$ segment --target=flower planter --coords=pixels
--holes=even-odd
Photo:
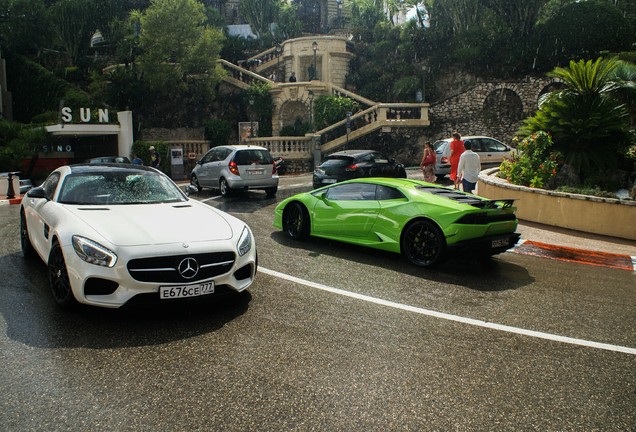
[[[515,199],[516,212],[518,219],[591,233],[610,236],[632,240],[636,240],[636,201],[604,198],[592,196],[551,191],[510,184],[507,180],[498,177],[499,167],[480,172],[478,183],[478,195],[491,199]]]

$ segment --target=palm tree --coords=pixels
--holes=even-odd
[[[634,81],[625,81],[617,78],[616,73],[621,64],[619,60],[599,58],[595,61],[571,61],[568,68],[556,68],[547,75],[557,79],[565,85],[562,89],[548,94],[541,99],[539,108],[534,117],[526,119],[518,134],[522,138],[539,131],[545,131],[551,134],[554,142],[554,149],[563,155],[564,162],[572,167],[582,179],[600,171],[616,167],[620,158],[625,155],[628,147],[635,139],[629,130],[629,113],[625,105],[618,97],[620,90],[634,85]]]

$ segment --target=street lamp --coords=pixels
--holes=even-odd
[[[313,106],[314,94],[312,90],[308,90],[308,95],[310,114],[310,128],[311,132],[314,132],[313,113]]]
[[[279,81],[282,77],[280,69],[280,56],[282,53],[282,47],[280,43],[276,43],[275,51],[277,59],[277,75]],[[284,81],[283,79],[281,82]]]
[[[250,121],[250,137],[253,138],[254,136],[253,118],[252,114],[254,102],[254,96],[252,95],[250,95],[249,99],[250,111],[249,115]]]
[[[312,48],[314,53],[312,77],[309,78],[311,79],[317,79],[317,69],[316,54],[318,47],[318,45],[316,41],[315,40],[312,44]]]
[[[338,26],[341,27],[342,27],[341,16],[343,4],[343,0],[336,0],[337,6],[337,14]]]

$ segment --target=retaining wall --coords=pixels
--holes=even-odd
[[[632,240],[636,240],[636,201],[604,198],[591,196],[550,191],[511,184],[507,181],[498,177],[498,167],[488,170],[482,171],[479,176],[478,187],[479,195],[491,199],[515,199],[516,213],[517,217],[522,220],[597,234]]]

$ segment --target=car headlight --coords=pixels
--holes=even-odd
[[[89,239],[75,235],[72,238],[72,243],[75,251],[81,259],[88,263],[108,267],[113,267],[117,260],[117,255],[103,246]]]
[[[246,254],[251,250],[253,241],[252,236],[248,228],[244,227],[243,231],[239,239],[237,247],[238,253],[240,257]]]

